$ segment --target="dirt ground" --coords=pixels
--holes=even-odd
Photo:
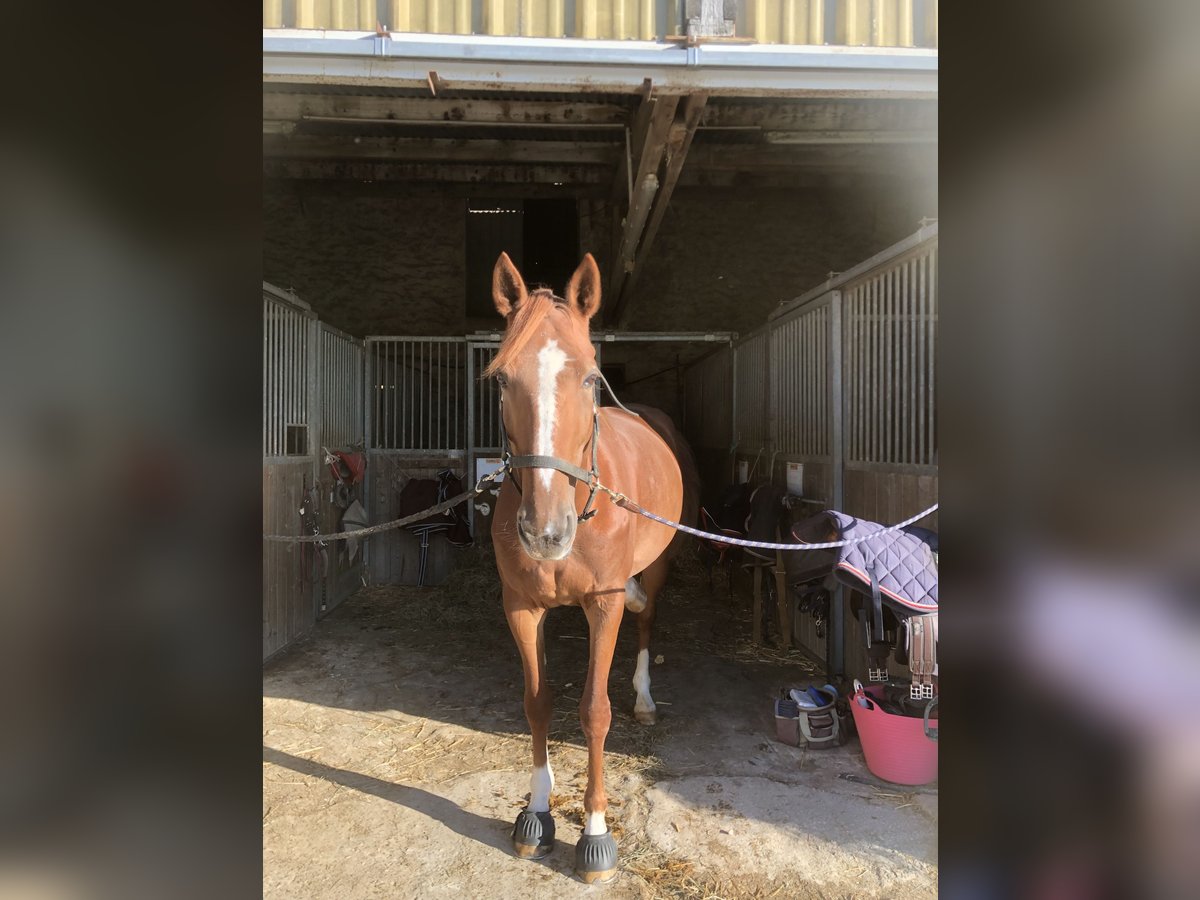
[[[586,663],[586,623],[579,609],[556,610],[546,620],[547,652],[557,703],[551,750],[558,846],[545,860],[529,862],[513,856],[508,832],[529,790],[529,740],[523,713],[521,665],[501,612],[498,583],[485,550],[470,550],[451,580],[438,588],[366,588],[345,602],[306,639],[267,666],[264,675],[264,896],[275,898],[552,898],[594,895],[616,898],[925,898],[937,894],[937,786],[907,789],[880,782],[867,772],[856,739],[845,747],[815,752],[775,742],[771,701],[779,689],[821,677],[799,653],[752,647],[745,579],[732,606],[720,573],[713,594],[694,559],[681,560],[661,599],[651,672],[660,721],[648,729],[632,720],[635,629],[625,623],[609,687],[615,713],[606,756],[610,825],[619,843],[621,872],[609,885],[586,886],[572,875],[574,845],[581,831],[585,752],[576,710]]]

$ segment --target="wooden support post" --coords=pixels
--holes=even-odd
[[[763,640],[762,625],[762,577],[763,567],[756,564],[753,568],[752,630],[752,638],[755,644],[761,644]]]
[[[633,196],[623,226],[620,247],[612,262],[608,293],[614,304],[607,318],[614,322],[626,276],[631,268],[660,183],[657,173],[661,166],[679,101],[678,96],[656,98],[650,97],[644,101],[635,120],[632,144],[634,156],[628,163],[635,171],[633,182]],[[614,187],[614,195],[618,194],[627,177],[624,160],[619,165]]]
[[[679,114],[670,131],[666,148],[666,168],[661,188],[658,192],[652,210],[621,296],[616,298],[610,318],[619,327],[627,326],[631,308],[629,301],[638,277],[643,269],[678,180],[707,101],[707,94],[698,93],[686,97],[680,105]]]
[[[787,592],[786,575],[783,560],[784,551],[776,550],[776,564],[773,571],[776,579],[776,597],[777,617],[781,633],[781,647],[786,648],[792,647],[792,606]]]

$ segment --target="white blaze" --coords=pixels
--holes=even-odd
[[[566,353],[560,349],[556,341],[552,339],[537,353],[538,389],[535,414],[537,423],[534,455],[555,456],[553,438],[557,414],[557,378],[568,359]],[[551,488],[552,469],[542,468],[538,472],[543,485],[547,489]]]
[[[586,823],[584,829],[584,834],[591,835],[602,835],[607,831],[607,827],[605,823],[605,812],[586,813]]]
[[[531,779],[531,794],[528,809],[532,812],[549,812],[549,805],[550,795],[553,789],[554,779],[552,769],[547,761],[547,766],[534,768]]]
[[[637,693],[637,698],[635,702],[635,711],[642,712],[653,712],[656,708],[650,694],[649,658],[648,649],[643,649],[639,651],[633,682],[633,685]]]

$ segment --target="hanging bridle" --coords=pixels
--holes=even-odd
[[[557,457],[542,455],[525,455],[513,456],[510,452],[504,420],[502,394],[500,401],[499,419],[501,436],[502,463],[506,476],[510,478],[518,494],[522,494],[521,486],[515,475],[517,469],[538,468],[548,468],[557,470],[567,475],[573,488],[578,480],[586,481],[589,486],[589,494],[582,512],[578,514],[577,521],[581,523],[593,517],[597,511],[591,508],[600,485],[598,467],[599,416],[599,387],[602,383],[618,407],[634,415],[638,415],[625,407],[615,395],[603,374],[596,371],[597,383],[593,395],[593,428],[591,440],[591,469],[587,470]]]

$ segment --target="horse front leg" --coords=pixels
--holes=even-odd
[[[518,815],[512,834],[514,849],[518,856],[529,859],[539,859],[549,854],[554,846],[555,826],[550,810],[550,795],[554,785],[553,772],[548,759],[547,737],[552,713],[552,694],[546,675],[544,633],[545,608],[524,605],[515,599],[511,600],[505,590],[505,611],[509,626],[520,653],[524,674],[524,707],[532,738],[533,767],[528,806]]]
[[[589,625],[589,666],[580,706],[580,717],[588,752],[588,781],[584,799],[585,820],[583,833],[576,848],[575,872],[587,883],[604,882],[615,876],[617,868],[617,851],[616,842],[606,824],[607,798],[604,783],[603,759],[604,745],[611,723],[611,706],[608,694],[608,680],[624,604],[624,592],[602,593],[598,599],[585,601],[584,608]]]

